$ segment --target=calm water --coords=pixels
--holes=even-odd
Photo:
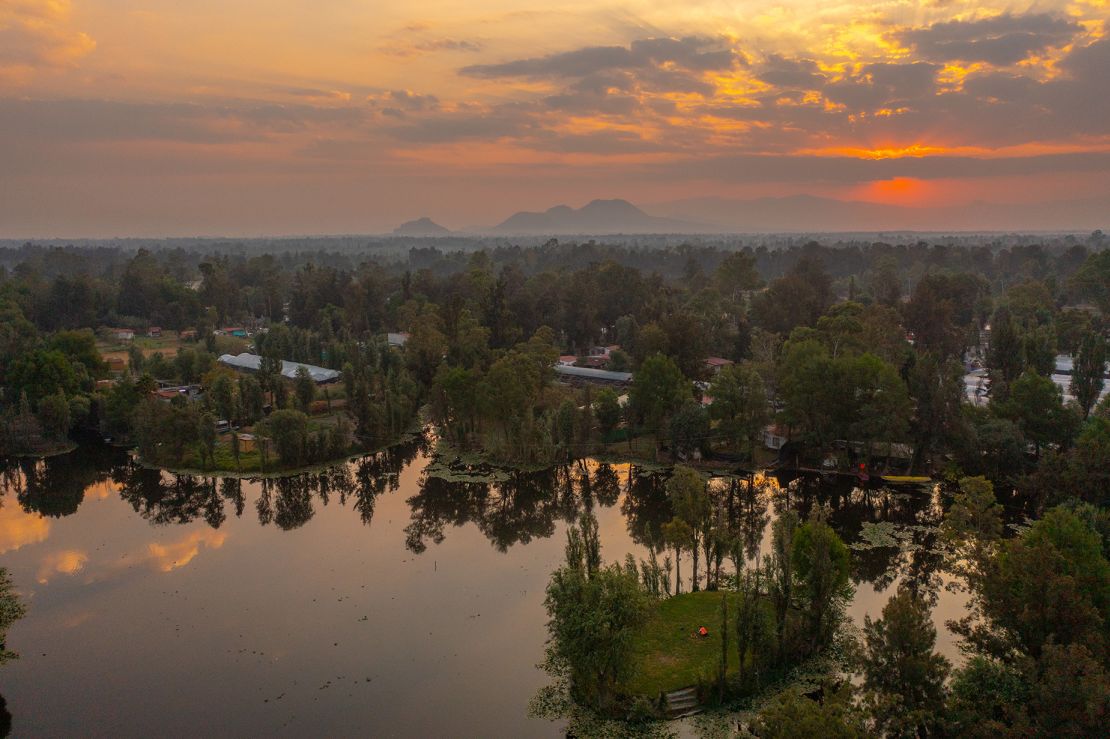
[[[497,484],[445,482],[424,475],[428,450],[417,442],[328,471],[272,483],[187,479],[136,468],[118,451],[88,450],[34,465],[10,464],[4,472],[0,502],[0,563],[8,568],[30,611],[9,633],[8,645],[22,656],[0,670],[0,686],[15,736],[287,735],[506,736],[559,735],[559,726],[527,717],[527,701],[547,679],[538,668],[545,637],[544,586],[563,556],[565,524],[586,504],[598,515],[606,561],[646,553],[641,543],[670,515],[660,480],[624,466],[589,465]],[[865,520],[929,526],[939,521],[939,510],[929,493],[906,494],[770,478],[752,494],[739,484],[735,504],[752,556],[765,548],[770,519],[787,504],[805,512],[816,502],[833,506],[833,523],[848,541],[856,540]],[[937,623],[961,614],[964,598],[945,591],[926,528],[907,529],[905,546],[856,551],[854,620],[878,613],[900,578],[911,578],[936,596]],[[952,636],[940,625],[940,649],[954,658]]]

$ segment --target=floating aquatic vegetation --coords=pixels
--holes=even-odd
[[[506,482],[511,479],[511,474],[508,470],[487,465],[471,465],[460,462],[438,457],[430,462],[424,469],[424,474],[429,477],[437,478],[449,482],[491,484]]]
[[[885,547],[897,548],[901,550],[912,550],[921,546],[915,542],[915,535],[934,533],[937,529],[933,526],[899,524],[888,521],[865,522],[862,527],[859,540],[849,545],[852,550],[863,551]]]

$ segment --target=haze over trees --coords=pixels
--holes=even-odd
[[[860,687],[830,686],[825,703],[792,693],[773,702],[758,721],[772,734],[791,718],[847,736],[859,730],[896,735],[953,732],[1091,732],[1105,712],[1108,610],[1105,508],[1110,500],[1110,405],[1106,399],[1106,243],[1092,239],[1012,237],[984,242],[965,237],[908,243],[820,242],[539,242],[346,243],[321,252],[300,241],[263,255],[262,243],[221,244],[219,248],[23,247],[0,250],[0,450],[35,456],[60,452],[94,435],[136,448],[149,464],[207,470],[283,472],[393,443],[423,424],[434,428],[436,458],[451,469],[500,464],[515,479],[525,470],[574,470],[596,455],[661,464],[668,472],[651,502],[664,513],[636,530],[651,559],[602,568],[589,519],[573,528],[566,562],[548,593],[553,652],[580,700],[608,711],[623,703],[631,636],[659,599],[709,591],[730,637],[716,676],[718,694],[751,695],[834,646],[852,588],[853,558],[819,506],[779,513],[767,541],[767,559],[752,561],[762,543],[746,523],[742,492],[763,464],[863,479],[928,476],[940,483],[942,558],[972,599],[970,617],[953,624],[973,658],[954,668],[936,657],[926,594],[905,586],[866,628]],[[451,503],[472,505],[500,547],[555,531],[557,499],[516,479],[502,500],[535,503],[520,533],[498,526],[489,501],[453,500],[430,482],[417,498],[408,545],[418,551],[452,520]],[[260,504],[260,517],[293,528],[312,516],[303,496],[285,482],[281,505]],[[555,371],[559,361],[610,371],[606,386],[575,383]],[[340,382],[318,387],[306,371],[283,376],[283,360],[342,371]],[[249,349],[261,357],[257,373],[235,373],[217,358]],[[231,440],[216,432],[226,422],[253,432]],[[615,502],[623,490],[609,480],[595,494]],[[598,621],[613,626],[603,637],[591,630]]]

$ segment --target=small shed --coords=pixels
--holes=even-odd
[[[254,434],[242,432],[236,434],[239,441],[239,445],[240,453],[246,453],[253,452],[256,447],[256,438]]]
[[[724,358],[711,356],[706,358],[704,361],[705,366],[707,367],[712,374],[718,374],[723,368],[734,364],[734,361]]]

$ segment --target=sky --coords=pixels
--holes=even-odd
[[[0,238],[372,233],[423,215],[454,229],[494,224],[516,211],[620,196],[651,211],[690,198],[760,198],[802,194],[919,207],[957,207],[974,202],[1031,204],[1110,197],[1110,0],[1007,2],[848,0],[764,2],[712,0],[572,0],[542,4],[508,0],[311,0],[0,0]]]

